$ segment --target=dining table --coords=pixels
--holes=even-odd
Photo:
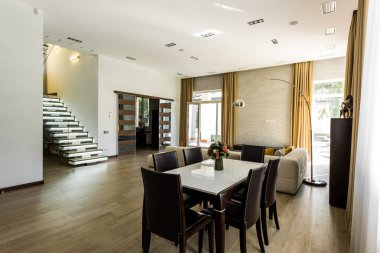
[[[215,223],[215,234],[216,252],[221,253],[225,253],[225,220],[226,204],[236,192],[243,188],[249,172],[252,168],[254,170],[262,167],[264,163],[259,163],[230,159],[223,159],[223,170],[219,171],[214,169],[214,162],[210,159],[202,162],[167,171],[164,173],[176,174],[180,174],[183,192],[212,203],[213,215]]]

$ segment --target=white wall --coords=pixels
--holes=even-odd
[[[0,46],[1,57],[0,62],[0,122],[0,188],[4,188],[43,180],[42,158],[43,154],[42,139],[42,111],[43,63],[42,55],[43,23],[42,13],[34,14],[32,7],[14,0],[1,0],[0,5],[0,29],[1,33]]]
[[[291,64],[282,66],[258,69],[238,72],[238,97],[245,101],[246,106],[242,108],[237,108],[237,143],[242,144],[250,144],[270,146],[285,146],[289,144],[290,138],[290,114],[291,86],[278,81],[272,81],[268,79],[275,78],[281,79],[292,82],[293,76],[293,68]]]
[[[104,154],[109,156],[117,154],[117,123],[118,117],[117,96],[114,92],[115,90],[140,94],[167,98],[174,99],[172,114],[173,118],[172,125],[172,145],[177,145],[179,120],[180,79],[176,77],[164,74],[147,69],[138,67],[128,63],[104,56],[100,55],[98,59],[99,63],[99,83],[98,114],[98,133],[99,147],[104,150]],[[108,135],[103,132],[108,130]]]
[[[315,61],[314,64],[314,81],[328,80],[339,79],[344,79],[345,77],[345,70],[346,58],[344,57],[340,57],[338,58],[334,58],[325,60]]]
[[[76,117],[89,133],[89,135],[97,141],[98,129],[98,57],[84,53],[80,53],[63,48],[53,49],[47,61],[47,89],[48,93],[58,93],[58,95],[73,114]],[[69,61],[69,57],[80,55],[80,59],[72,62]]]

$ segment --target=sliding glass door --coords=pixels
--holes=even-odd
[[[220,141],[221,137],[221,102],[194,102],[188,104],[188,133],[187,142],[189,146],[197,146],[208,147],[211,143],[216,141]]]

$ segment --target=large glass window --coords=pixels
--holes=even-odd
[[[188,145],[193,146],[202,146],[207,147],[213,142],[221,140],[221,103],[222,93],[220,89],[215,91],[197,92],[193,92],[193,102],[188,104],[188,137],[187,141]]]
[[[330,118],[339,118],[340,114],[341,104],[343,101],[344,84],[343,80],[326,80],[324,81],[316,81],[314,84],[313,98],[312,111],[314,140],[313,144],[314,164],[315,175],[319,176],[328,175],[329,173],[330,143]]]

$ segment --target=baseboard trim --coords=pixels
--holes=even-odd
[[[3,193],[16,190],[22,189],[35,186],[42,185],[44,184],[44,180],[40,180],[42,181],[38,181],[24,184],[18,185],[13,186],[4,188],[0,188],[0,192]]]
[[[108,156],[109,159],[116,158],[118,158],[118,155],[111,155],[113,156]]]

